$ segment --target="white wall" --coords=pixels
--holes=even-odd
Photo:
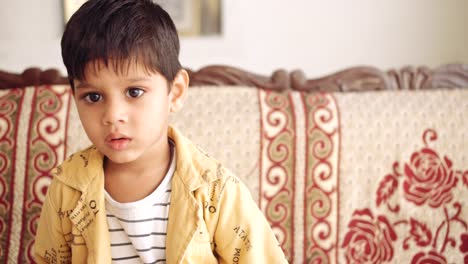
[[[228,64],[262,74],[268,74],[279,68],[290,70],[298,68],[303,69],[309,77],[315,77],[357,65],[372,65],[384,69],[401,67],[407,65],[426,65],[432,67],[451,62],[468,62],[468,0],[330,0],[326,1],[310,0],[223,0],[224,34],[219,37],[197,38],[182,38],[181,62],[186,66],[196,69],[209,64]],[[0,0],[0,64],[0,69],[19,72],[28,67],[37,66],[44,69],[57,68],[65,74],[60,55],[60,37],[63,29],[61,0]]]

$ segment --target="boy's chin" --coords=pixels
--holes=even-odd
[[[107,163],[120,164],[124,164],[129,163],[136,160],[136,157],[130,153],[122,153],[124,152],[116,153],[110,153],[107,151],[105,152],[104,153],[105,158],[107,162]]]

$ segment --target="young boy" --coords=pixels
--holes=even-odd
[[[245,186],[215,160],[202,152],[176,130],[168,125],[168,114],[181,109],[186,95],[189,79],[179,62],[179,42],[175,26],[167,13],[150,0],[89,0],[75,13],[68,23],[62,38],[62,53],[82,125],[93,146],[70,157],[53,172],[54,176],[46,197],[39,222],[34,250],[36,260],[40,263],[281,263],[287,262],[270,227]]]

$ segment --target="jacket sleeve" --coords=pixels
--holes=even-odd
[[[216,253],[219,257],[220,263],[287,263],[285,256],[270,226],[265,217],[253,199],[248,189],[239,179],[234,176],[226,176],[224,184],[218,184],[217,188],[219,192],[215,200],[218,200],[218,205],[219,211],[214,239]]]
[[[62,230],[62,218],[65,216],[61,209],[55,207],[53,201],[54,183],[52,183],[48,191],[43,205],[35,239],[34,250],[34,258],[37,263],[71,263],[71,250],[65,239],[65,235]]]

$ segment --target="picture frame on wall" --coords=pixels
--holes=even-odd
[[[221,0],[152,0],[159,4],[169,13],[175,24],[180,36],[200,36],[219,35],[222,33],[221,12]],[[64,22],[66,23],[78,8],[88,0],[63,0],[64,18]]]

